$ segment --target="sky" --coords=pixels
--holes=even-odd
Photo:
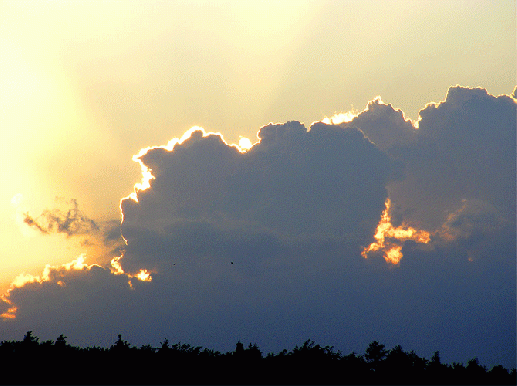
[[[120,334],[133,345],[157,344],[165,339],[226,351],[238,341],[257,343],[264,352],[276,352],[311,339],[347,353],[362,353],[373,339],[430,358],[436,350],[448,364],[478,357],[481,364],[515,367],[516,359],[516,202],[516,1],[507,1],[223,1],[0,1],[0,131],[2,137],[0,207],[0,340],[21,339],[29,329],[42,339],[55,339],[62,333],[74,345],[111,345]]]

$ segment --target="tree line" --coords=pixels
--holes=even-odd
[[[50,340],[41,342],[30,330],[21,341],[1,341],[0,346],[0,359],[2,384],[319,384],[501,384],[516,385],[516,368],[509,370],[498,364],[490,369],[480,364],[477,358],[472,359],[465,365],[459,363],[443,364],[438,351],[429,359],[419,357],[414,351],[406,352],[398,345],[390,349],[376,341],[370,343],[364,354],[343,354],[332,346],[320,346],[310,339],[292,349],[264,355],[256,344],[245,345],[239,341],[234,350],[226,353],[180,343],[172,344],[166,339],[157,348],[147,344],[140,347],[132,346],[120,336],[109,348],[96,347],[75,347],[67,343],[65,336],[61,335],[54,341]]]

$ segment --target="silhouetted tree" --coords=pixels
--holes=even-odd
[[[166,339],[162,342],[160,342],[161,346],[158,351],[159,352],[167,352],[165,351],[169,350],[169,343],[168,339]]]
[[[470,360],[465,367],[462,363],[442,364],[438,350],[429,360],[420,357],[413,351],[406,353],[399,344],[389,350],[375,340],[369,345],[364,355],[352,353],[344,356],[334,350],[332,346],[322,346],[309,339],[289,352],[285,349],[276,354],[270,353],[264,358],[257,344],[244,345],[239,340],[234,350],[223,354],[209,349],[178,343],[170,346],[167,339],[157,348],[147,345],[132,347],[118,335],[118,339],[107,349],[95,346],[85,348],[73,347],[68,344],[64,335],[60,335],[55,342],[49,340],[41,342],[29,330],[21,341],[0,341],[0,363],[3,367],[2,380],[4,384],[183,384],[445,384],[516,384],[516,371],[514,367],[510,372],[498,364],[489,371],[475,358]],[[106,372],[103,362],[123,371]],[[77,375],[77,363],[89,370]],[[60,367],[60,371],[49,371],[57,362]],[[163,371],[172,367],[174,371]]]
[[[68,346],[66,340],[66,338],[62,333],[57,339],[55,343],[55,346],[58,347],[64,347]]]
[[[126,352],[130,347],[128,342],[127,341],[123,341],[120,334],[119,333],[117,341],[110,347],[110,351],[119,352]]]
[[[469,360],[466,367],[466,372],[467,380],[466,378],[467,383],[472,384],[485,384],[485,376],[487,372],[486,368],[479,364],[478,358],[474,358]]]
[[[510,374],[502,365],[496,365],[489,371],[490,379],[493,385],[494,384],[508,384],[512,382],[511,372]],[[517,385],[516,379],[514,374],[513,380]]]
[[[370,365],[370,369],[374,371],[377,370],[382,360],[386,357],[387,353],[386,348],[385,350],[385,345],[381,344],[377,341],[372,341],[367,349],[364,356],[366,360]]]
[[[241,356],[244,352],[244,345],[239,340],[236,344],[236,346],[234,354],[237,356]]]
[[[27,349],[36,347],[38,344],[39,338],[32,335],[32,331],[28,331],[24,337],[22,342],[22,346]]]

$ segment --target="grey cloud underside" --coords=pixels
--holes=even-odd
[[[315,123],[309,131],[297,121],[282,124],[264,126],[258,134],[262,141],[246,153],[239,153],[236,148],[227,146],[217,134],[203,137],[201,132],[196,132],[186,141],[170,152],[162,148],[151,149],[141,159],[155,176],[150,189],[138,192],[138,203],[128,198],[121,205],[124,216],[122,232],[129,244],[122,262],[125,269],[137,271],[146,260],[150,264],[210,255],[219,258],[256,257],[278,255],[283,248],[292,249],[292,245],[314,239],[352,241],[358,245],[368,243],[375,229],[387,195],[386,188],[391,164],[388,157],[366,139],[360,131]],[[140,261],[143,250],[134,251],[133,245],[151,246],[151,251]]]
[[[340,124],[342,128],[353,127],[361,129],[376,146],[391,156],[397,156],[402,147],[406,147],[413,144],[417,137],[417,132],[411,121],[405,118],[403,112],[400,110],[393,108],[391,104],[384,104],[379,99],[375,99],[368,104],[367,108],[351,121]]]
[[[310,338],[324,345],[334,345],[345,353],[362,352],[374,338],[390,347],[398,344],[428,358],[438,349],[444,362],[464,362],[477,356],[482,364],[515,367],[515,244],[515,128],[516,100],[507,96],[493,97],[484,90],[452,87],[443,103],[424,107],[417,131],[398,109],[375,101],[353,121],[339,126],[316,124],[308,130],[297,122],[264,126],[259,133],[261,141],[245,154],[225,144],[217,134],[204,137],[198,131],[171,152],[163,148],[150,149],[141,159],[155,177],[149,189],[138,191],[138,202],[126,198],[121,204],[124,220],[121,231],[128,242],[121,263],[126,272],[154,269],[152,283],[134,280],[130,291],[127,276],[111,274],[107,268],[76,271],[56,270],[50,282],[30,284],[13,290],[9,298],[18,308],[18,318],[1,327],[7,339],[19,339],[28,329],[47,340],[65,333],[71,343],[111,345],[119,332],[133,344],[157,344],[165,338],[230,351],[237,340],[255,342],[266,352],[289,348]],[[360,250],[371,242],[388,193],[393,204],[393,222],[406,221],[434,233],[430,245],[405,242],[399,266],[387,265],[382,258],[361,258]],[[0,301],[0,312],[9,306]]]
[[[423,213],[425,207],[433,208],[434,212],[445,216],[447,210],[457,210],[462,199],[483,201],[494,206],[509,217],[515,219],[516,173],[515,153],[516,135],[516,105],[514,100],[506,96],[495,97],[488,94],[482,89],[469,90],[457,87],[449,89],[446,101],[438,106],[431,105],[420,112],[421,118],[417,145],[418,152],[408,150],[406,166],[407,177],[396,193],[404,196],[409,208],[424,219],[431,217]],[[403,192],[410,188],[417,188],[411,196]],[[443,221],[443,217],[439,217],[436,221]]]
[[[419,130],[410,130],[408,121],[404,121],[402,113],[388,105],[370,104],[369,109],[344,126],[355,126],[362,130],[391,157],[399,168],[400,176],[388,185],[390,196],[401,212],[400,216],[427,229],[436,229],[445,222],[449,214],[461,208],[463,200],[482,200],[488,205],[493,205],[510,219],[515,219],[516,197],[515,182],[516,171],[515,154],[516,132],[516,100],[508,96],[494,97],[481,88],[472,89],[456,86],[449,89],[446,100],[438,104],[430,104],[420,111]],[[393,145],[392,132],[400,139]]]

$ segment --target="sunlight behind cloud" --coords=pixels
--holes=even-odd
[[[47,264],[40,275],[34,275],[26,273],[19,274],[11,283],[9,288],[4,294],[0,295],[0,299],[12,305],[11,301],[9,299],[9,293],[16,288],[21,288],[32,283],[39,283],[50,282],[56,279],[55,273],[60,270],[71,271],[76,270],[80,271],[85,269],[88,270],[99,266],[95,264],[89,265],[84,263],[86,258],[86,254],[81,254],[78,258],[68,263],[63,264],[59,266],[53,266]],[[0,315],[0,319],[15,319],[17,309],[14,305],[7,310],[7,311]],[[63,288],[67,284],[60,280],[56,280],[56,284]]]
[[[331,117],[330,118],[326,117],[321,121],[326,124],[339,125],[340,123],[349,122],[353,120],[359,113],[360,112],[352,111],[348,111],[350,112],[342,113],[337,113]]]
[[[239,144],[238,144],[240,152],[241,151],[246,151],[250,149],[253,145],[250,140],[249,138],[243,137],[241,136],[239,140]]]
[[[369,253],[373,251],[382,251],[384,259],[389,263],[397,265],[403,256],[402,251],[402,246],[406,240],[412,240],[418,243],[429,243],[430,239],[429,232],[422,230],[418,230],[404,223],[398,227],[394,227],[391,223],[391,200],[388,198],[385,203],[385,209],[382,213],[381,218],[377,227],[374,237],[377,240],[364,248],[361,254],[364,258],[368,258]]]
[[[138,203],[138,192],[146,190],[151,186],[150,181],[155,179],[151,169],[142,162],[141,158],[147,154],[150,150],[162,148],[169,152],[173,151],[176,145],[180,145],[192,137],[191,136],[196,132],[201,133],[202,138],[214,135],[216,135],[220,137],[224,144],[228,145],[224,138],[220,132],[206,132],[205,129],[199,126],[194,126],[189,129],[179,138],[172,138],[166,145],[145,147],[141,149],[137,154],[132,157],[132,160],[140,165],[142,176],[141,181],[134,185],[134,191],[127,196],[121,199],[119,203],[128,198]],[[241,136],[238,144],[233,144],[229,145],[236,148],[240,152],[245,152],[250,149],[253,145],[249,139]],[[124,217],[123,212],[121,209],[122,223],[124,222]]]
[[[471,346],[496,351],[515,361],[514,331],[515,249],[515,109],[503,98],[496,100],[470,88],[481,86],[495,96],[515,88],[515,3],[468,0],[433,2],[357,0],[217,1],[119,1],[83,2],[0,0],[0,133],[2,137],[0,209],[0,295],[14,289],[0,300],[2,318],[15,319],[3,332],[10,335],[24,326],[54,332],[65,324],[84,337],[127,325],[138,333],[163,335],[167,327],[178,337],[195,336],[195,328],[207,333],[199,342],[247,333],[270,340],[272,330],[255,328],[255,309],[263,325],[278,325],[277,335],[292,340],[291,332],[333,333],[347,342],[375,331],[385,338],[390,325],[400,329],[404,339],[419,340],[423,331],[433,339],[458,337],[458,353]],[[449,307],[431,301],[398,324],[386,323],[386,315],[404,315],[412,296],[381,297],[405,287],[419,300],[436,291]],[[435,315],[444,310],[444,320],[459,319],[467,313],[492,324],[455,325],[433,332]],[[52,210],[54,197],[74,197],[87,215]],[[465,250],[480,261],[473,272],[462,270]],[[496,340],[472,342],[467,338],[480,332],[497,334]],[[446,88],[456,83],[469,87],[452,90],[445,101],[426,106],[429,100],[441,101]],[[389,104],[377,97],[359,114],[353,109],[380,94]],[[322,118],[308,132],[302,125]],[[442,261],[455,268],[444,275]],[[398,275],[391,288],[383,285]],[[326,313],[311,316],[320,306]],[[457,285],[466,291],[450,291]],[[338,318],[349,310],[350,318]]]
[[[136,276],[137,279],[141,281],[152,281],[152,277],[148,271],[144,269],[142,269]]]
[[[130,289],[134,289],[133,284],[131,278],[135,278],[140,281],[145,282],[151,282],[152,280],[151,272],[146,269],[142,269],[136,274],[126,273],[121,266],[120,261],[124,256],[124,254],[120,254],[122,255],[116,257],[111,260],[111,264],[110,271],[112,275],[125,275],[128,279],[127,283]]]

